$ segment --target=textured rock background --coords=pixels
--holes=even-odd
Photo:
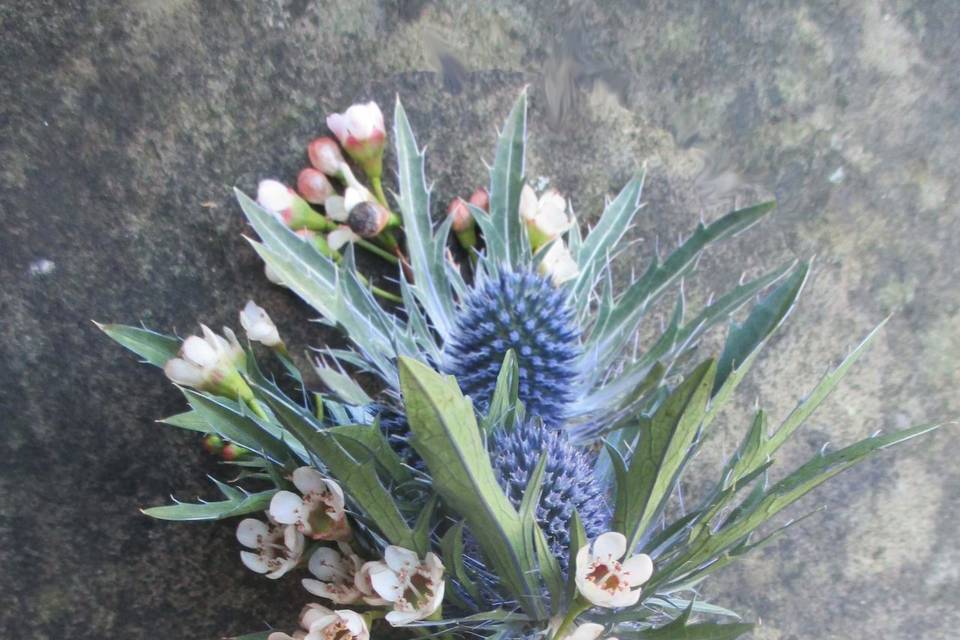
[[[482,160],[490,157],[494,129],[524,83],[531,86],[529,175],[546,177],[571,197],[585,223],[643,160],[649,165],[647,204],[623,271],[643,267],[658,244],[671,245],[701,217],[775,193],[781,209],[773,219],[711,253],[686,288],[692,301],[746,273],[816,253],[815,274],[788,325],[771,344],[740,397],[744,411],[758,399],[781,419],[821,372],[887,314],[895,314],[870,354],[788,450],[779,469],[790,468],[828,441],[843,444],[874,431],[960,414],[960,324],[958,190],[960,167],[960,5],[950,0],[805,2],[493,2],[233,2],[174,0],[0,3],[0,216],[1,402],[3,417],[0,455],[0,636],[12,638],[149,638],[204,638],[289,624],[306,597],[293,579],[272,584],[241,568],[231,526],[152,523],[137,508],[210,492],[203,472],[216,471],[190,435],[152,423],[182,406],[176,390],[93,329],[92,317],[189,332],[197,321],[235,324],[236,309],[251,295],[270,309],[293,345],[320,344],[335,338],[304,322],[310,316],[296,299],[268,285],[241,234],[244,228],[229,187],[252,189],[260,176],[291,178],[304,162],[303,144],[321,130],[323,114],[369,97],[389,106],[401,94],[428,158],[440,201],[486,180]],[[763,623],[755,638],[956,638],[960,589],[958,439],[953,428],[886,454],[824,487],[792,513],[829,508],[706,586],[709,596]],[[743,412],[731,411],[704,466],[715,463],[746,425]]]

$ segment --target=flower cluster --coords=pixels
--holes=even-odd
[[[868,455],[932,429],[925,426],[873,437],[817,459],[769,487],[763,479],[779,448],[826,397],[863,349],[858,347],[771,436],[761,411],[718,478],[691,509],[680,500],[681,481],[705,440],[701,437],[788,311],[805,283],[807,264],[790,265],[741,283],[688,318],[682,290],[669,321],[648,341],[639,341],[642,320],[693,269],[706,246],[748,228],[774,207],[768,203],[740,209],[706,225],[618,292],[612,262],[640,206],[643,176],[635,176],[605,207],[590,232],[583,235],[567,198],[553,188],[539,194],[525,181],[526,94],[516,103],[498,136],[489,186],[448,202],[445,220],[434,225],[422,153],[398,100],[393,125],[398,184],[392,204],[381,185],[387,136],[383,114],[375,102],[356,104],[325,119],[332,135],[314,138],[306,147],[307,166],[290,182],[262,180],[254,200],[238,192],[238,200],[259,240],[251,240],[269,278],[306,300],[326,325],[342,329],[351,345],[327,346],[315,368],[323,387],[304,374],[267,310],[250,300],[238,314],[247,345],[228,328],[180,339],[138,327],[102,325],[107,334],[163,371],[182,391],[191,408],[162,422],[201,434],[203,447],[243,471],[216,485],[223,499],[147,508],[144,513],[167,520],[213,520],[241,516],[236,532],[242,565],[272,580],[298,578],[306,593],[325,602],[305,605],[296,631],[258,634],[271,640],[367,640],[390,624],[403,637],[425,636],[587,640],[647,637],[739,637],[750,625],[720,621],[726,610],[701,603],[703,622],[675,603],[700,599],[690,588],[752,547],[753,532],[813,487]],[[378,283],[358,271],[351,245],[385,260],[393,276]],[[720,356],[696,362],[708,329],[730,326]],[[742,324],[729,322],[735,312],[752,303]]]

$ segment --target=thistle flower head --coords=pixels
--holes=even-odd
[[[578,380],[577,361],[581,353],[580,334],[564,292],[555,288],[547,279],[533,273],[504,271],[477,284],[465,300],[450,339],[444,349],[444,368],[446,373],[456,376],[463,392],[471,397],[478,408],[485,412],[494,389],[504,356],[512,348],[517,356],[519,379],[519,399],[525,404],[528,414],[541,417],[547,424],[558,426],[563,423]]]
[[[536,518],[544,532],[553,552],[565,567],[568,555],[570,521],[575,508],[578,513],[589,537],[593,537],[604,531],[608,524],[608,511],[603,488],[594,475],[594,464],[589,453],[569,443],[563,431],[532,423],[509,432],[502,430],[494,432],[490,448],[490,458],[499,482],[514,505],[519,507],[530,478],[544,452],[547,457],[540,501],[537,507]]]

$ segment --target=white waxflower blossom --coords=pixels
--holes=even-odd
[[[566,213],[566,202],[562,195],[554,189],[550,189],[543,193],[538,199],[533,189],[528,185],[524,185],[520,195],[519,214],[526,225],[533,250],[536,251],[551,241],[557,239],[574,225],[573,218]]]
[[[350,610],[331,610],[318,604],[312,603],[306,606],[301,613],[299,622],[303,630],[297,631],[292,635],[281,632],[274,632],[267,636],[267,640],[369,640],[369,630],[366,622],[360,614]]]
[[[265,310],[250,300],[241,311],[239,315],[240,322],[251,341],[259,342],[270,347],[277,347],[283,344],[276,326]]]
[[[422,561],[414,551],[391,545],[386,548],[383,561],[370,562],[366,566],[373,588],[379,596],[393,604],[393,610],[386,615],[386,620],[393,626],[403,626],[430,616],[440,607],[443,599],[445,584],[443,577],[444,567],[438,556],[429,551]]]
[[[639,600],[640,592],[639,586],[648,581],[653,572],[653,562],[647,554],[635,554],[622,561],[626,552],[626,538],[618,532],[608,532],[602,534],[595,539],[592,545],[585,545],[577,552],[575,581],[579,593],[593,605],[608,608],[631,606]]]
[[[277,579],[296,567],[302,556],[305,545],[304,537],[295,527],[274,522],[267,523],[253,518],[248,518],[241,521],[237,527],[236,536],[240,543],[253,551],[241,551],[241,559],[244,565],[253,571],[263,574],[272,579]]]
[[[546,251],[542,258],[538,267],[540,273],[551,278],[554,286],[558,286],[578,276],[579,272],[578,264],[562,240],[556,239]]]
[[[317,540],[345,540],[351,535],[344,507],[344,496],[341,488],[335,481],[326,478],[318,471],[310,467],[300,467],[292,473],[292,482],[302,495],[287,491],[278,491],[272,498],[269,509],[270,516],[281,523],[294,525],[305,535]]]
[[[358,148],[364,145],[382,145],[386,134],[383,115],[378,105],[372,101],[367,103],[351,105],[343,114],[335,113],[327,117],[326,121],[329,128],[336,136],[343,147],[352,155],[356,153]]]
[[[382,172],[382,160],[386,134],[383,115],[378,105],[374,101],[363,104],[354,104],[342,114],[333,114],[327,117],[327,125],[332,130],[347,153],[361,166],[368,177],[379,180]]]
[[[602,635],[604,630],[604,626],[596,623],[588,622],[580,625],[571,633],[562,640],[598,640]],[[616,637],[608,636],[603,640],[618,640]]]
[[[328,547],[320,547],[311,556],[308,565],[308,569],[315,579],[302,579],[302,585],[307,591],[314,595],[329,599],[336,604],[352,604],[362,601],[364,595],[356,584],[356,576],[363,563],[352,551],[348,545],[339,542],[339,550]]]
[[[242,363],[245,356],[242,348],[233,332],[228,327],[223,329],[225,337],[218,335],[205,325],[201,325],[203,336],[189,336],[182,344],[178,356],[167,361],[164,366],[165,375],[174,383],[236,398],[244,395],[250,390],[236,369]]]

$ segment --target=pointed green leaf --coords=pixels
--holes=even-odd
[[[714,391],[718,390],[732,370],[741,363],[779,327],[792,308],[806,281],[809,270],[809,263],[800,263],[791,275],[752,308],[744,323],[731,326],[722,354],[718,361],[717,374]]]
[[[441,546],[443,561],[449,572],[460,584],[475,601],[480,601],[481,597],[480,591],[468,574],[463,563],[464,546],[463,541],[464,522],[460,521],[446,532],[441,540]]]
[[[653,416],[649,429],[643,434],[629,463],[624,481],[618,482],[614,516],[614,528],[627,536],[628,548],[635,548],[641,537],[657,516],[673,488],[695,438],[704,413],[715,373],[715,362],[709,359],[695,369],[670,395]]]
[[[446,232],[434,237],[430,211],[430,193],[427,187],[424,172],[424,153],[418,148],[406,114],[398,98],[395,106],[394,135],[397,157],[399,189],[399,206],[404,228],[407,250],[415,277],[413,285],[414,293],[442,338],[446,338],[453,326],[455,316],[452,295],[446,271],[443,249],[446,245]]]
[[[177,521],[194,521],[217,520],[265,510],[269,505],[270,501],[276,490],[276,489],[250,494],[243,493],[239,496],[222,501],[194,503],[179,503],[171,505],[142,509],[144,514],[157,519]]]
[[[489,433],[497,428],[512,430],[514,426],[509,419],[517,405],[519,392],[519,380],[518,363],[514,349],[508,349],[504,357],[487,414],[481,421],[481,425],[485,433]]]
[[[173,415],[158,421],[159,422],[187,430],[194,431],[201,433],[211,433],[213,429],[197,412],[193,410],[188,411]]]
[[[498,265],[516,268],[521,265],[521,260],[528,258],[529,248],[519,215],[519,200],[524,181],[524,154],[526,131],[527,92],[525,88],[514,105],[498,138],[495,157],[491,170],[489,217],[498,232],[497,238],[487,238],[487,251]]]
[[[581,272],[573,284],[573,295],[577,301],[587,300],[595,279],[605,268],[609,254],[615,249],[625,233],[630,227],[636,214],[641,207],[640,202],[646,171],[642,170],[626,184],[614,200],[607,205],[595,227],[591,230],[575,255]]]
[[[775,207],[775,203],[769,202],[729,213],[708,226],[700,225],[694,233],[661,264],[654,260],[644,275],[631,285],[616,303],[603,325],[594,326],[588,338],[588,348],[597,350],[599,363],[604,366],[618,357],[624,344],[632,338],[647,309],[655,302],[668,286],[693,268],[700,253],[711,243],[734,235],[752,226]]]
[[[162,368],[167,361],[177,355],[180,347],[180,341],[172,336],[164,335],[147,329],[125,325],[95,323],[97,327],[118,343],[141,357],[145,362]]]

